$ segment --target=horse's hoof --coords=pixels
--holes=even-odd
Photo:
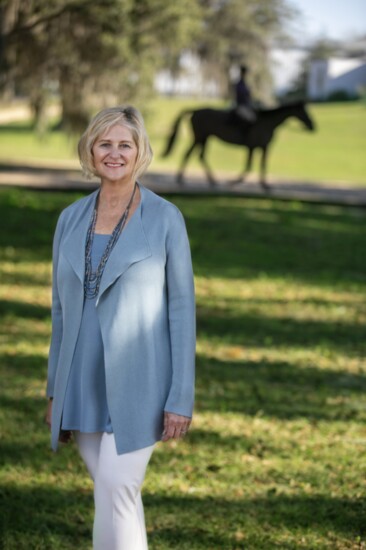
[[[264,182],[261,182],[261,186],[265,193],[270,193],[271,191],[271,189],[269,185]]]
[[[177,176],[176,180],[176,184],[179,186],[183,186],[184,184],[184,180],[182,176]]]

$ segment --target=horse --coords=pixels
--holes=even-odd
[[[209,108],[204,108],[196,110],[185,110],[177,118],[173,125],[171,134],[167,142],[166,148],[162,156],[165,157],[169,155],[173,148],[180,124],[184,117],[191,113],[191,124],[194,136],[194,140],[183,157],[177,177],[178,184],[184,184],[183,174],[188,160],[196,147],[200,147],[200,159],[210,184],[215,186],[216,182],[205,157],[207,140],[211,136],[215,136],[225,142],[247,147],[249,151],[246,164],[243,171],[233,183],[244,183],[247,174],[251,168],[254,149],[258,148],[262,150],[260,177],[260,183],[264,190],[269,190],[266,181],[266,169],[268,149],[277,127],[290,117],[294,117],[300,120],[307,129],[311,131],[315,130],[315,125],[307,111],[305,102],[298,102],[293,104],[285,105],[272,109],[257,111],[256,121],[252,123],[240,119],[234,110],[221,110]]]

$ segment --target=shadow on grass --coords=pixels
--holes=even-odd
[[[13,300],[0,300],[0,316],[2,317],[11,316],[29,319],[35,319],[42,320],[46,319],[50,317],[50,308],[25,302]]]
[[[229,500],[221,498],[203,498],[168,496],[145,493],[144,500],[151,548],[156,544],[164,544],[163,548],[216,548],[220,549],[241,548],[270,548],[271,538],[284,528],[296,536],[296,529],[305,529],[323,536],[330,531],[350,537],[365,533],[363,518],[366,511],[365,500],[321,496],[291,495],[272,494],[252,499]],[[9,484],[1,488],[2,497],[0,514],[2,518],[4,541],[18,541],[18,546],[9,544],[4,547],[10,549],[41,548],[90,548],[92,516],[92,495],[90,490],[67,490],[55,486],[41,487],[21,487]],[[238,543],[235,537],[238,531],[243,531],[245,542]],[[43,546],[36,546],[35,541],[43,540]]]
[[[283,419],[306,418],[314,421],[323,420],[350,420],[364,422],[366,418],[366,406],[359,405],[366,391],[366,376],[329,370],[323,370],[313,367],[297,367],[294,363],[276,362],[237,362],[221,361],[199,357],[197,370],[196,407],[198,411],[225,412],[234,412],[252,416],[259,413],[266,416]]]
[[[40,354],[34,353],[30,354],[23,351],[16,352],[18,353],[6,352],[0,353],[0,361],[2,369],[2,378],[5,379],[6,377],[11,378],[13,389],[18,383],[22,383],[26,378],[30,384],[34,381],[39,381],[40,376],[46,376],[47,361],[47,357]],[[28,335],[28,339],[32,337],[32,342],[39,343],[40,341],[44,341],[44,337],[37,338],[37,334],[32,336],[31,331]],[[16,338],[20,337],[19,332]]]
[[[11,261],[42,261],[51,259],[51,250],[53,235],[57,220],[61,210],[76,200],[78,196],[62,193],[32,192],[18,189],[0,190],[0,246],[5,248],[5,257],[7,253]],[[4,257],[4,251],[1,252]]]
[[[285,203],[236,198],[221,198],[213,197],[209,199],[195,198],[185,199],[180,197],[174,201],[181,207],[185,215],[192,244],[192,253],[197,275],[210,277],[243,278],[254,276],[259,273],[265,273],[273,276],[291,276],[305,281],[330,282],[336,284],[344,279],[366,282],[366,263],[365,256],[359,252],[363,249],[363,230],[366,214],[354,215],[355,210],[296,203]]]
[[[180,498],[146,495],[144,499],[147,516],[151,516],[156,526],[153,528],[151,541],[157,540],[171,544],[175,542],[178,548],[188,548],[189,543],[193,544],[192,548],[270,548],[271,546],[260,546],[261,541],[265,544],[270,542],[271,534],[284,528],[291,531],[296,537],[296,530],[301,528],[324,534],[331,530],[349,537],[365,534],[365,527],[362,519],[366,511],[366,499],[353,499],[319,496],[319,497],[276,495],[272,494],[264,497],[231,501],[219,498]],[[235,542],[235,533],[241,529],[245,538],[245,545],[241,546]],[[166,527],[157,525],[165,522],[171,524]],[[205,525],[210,525],[211,531]]]
[[[38,434],[34,436],[31,432],[24,436],[20,443],[18,440],[6,441],[1,442],[1,450],[0,465],[5,468],[14,465],[18,468],[32,468],[34,472],[46,472],[52,475],[52,463],[46,453],[50,448],[50,438],[47,427],[43,421],[41,425],[44,428],[45,438],[41,439]]]
[[[1,488],[2,500],[0,515],[2,524],[4,548],[9,550],[37,548],[45,549],[54,548],[61,549],[89,548],[91,539],[92,507],[92,495],[90,491],[75,490],[71,491],[59,489],[55,486],[39,487],[20,487],[9,484]]]
[[[19,419],[17,420],[25,425],[29,422],[33,423],[38,427],[44,428],[44,415],[47,402],[46,397],[32,396],[26,397],[28,396],[22,394],[17,398],[4,395],[0,396],[0,403],[2,411],[6,410],[10,420],[12,414],[14,419],[14,415]]]
[[[364,231],[365,215],[353,215],[359,210],[294,203],[237,198],[209,197],[167,197],[180,207],[185,215],[192,247],[192,252],[196,274],[209,277],[236,278],[245,278],[264,273],[274,276],[290,276],[301,280],[335,284],[344,281],[366,282],[366,256],[360,253],[364,246]],[[36,192],[13,189],[0,192],[0,246],[18,248],[26,261],[30,257],[39,260],[50,260],[52,238],[58,215],[63,208],[85,194]]]
[[[325,346],[329,349],[337,349],[351,352],[356,351],[366,350],[366,346],[364,342],[365,326],[360,323],[343,322],[339,320],[331,321],[299,319],[283,316],[278,318],[259,314],[255,314],[235,311],[235,303],[233,309],[223,307],[219,309],[205,305],[197,307],[197,331],[201,338],[218,338],[228,344],[247,346],[297,346],[306,347]]]

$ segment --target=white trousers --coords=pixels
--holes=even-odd
[[[140,490],[144,479],[147,466],[154,448],[154,445],[129,453],[117,455],[114,434],[104,433],[82,433],[75,431],[74,435],[80,454],[94,482],[94,493],[95,513],[93,531],[93,550],[148,550],[143,507]]]

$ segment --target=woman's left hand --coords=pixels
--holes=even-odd
[[[170,439],[178,439],[185,436],[188,430],[191,423],[191,418],[176,414],[168,412],[164,412],[164,430],[162,436],[162,441],[167,441]]]

